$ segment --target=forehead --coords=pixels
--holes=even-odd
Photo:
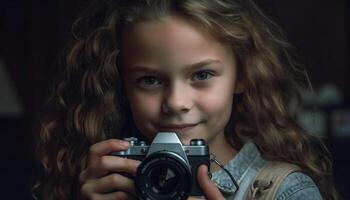
[[[224,45],[197,24],[179,16],[170,16],[160,21],[144,22],[139,22],[131,25],[123,32],[122,41],[122,48],[123,60],[128,64],[139,61],[150,62],[156,60],[162,62],[175,62],[180,64],[181,61],[186,62],[190,62],[190,60],[198,57],[213,56],[224,56],[230,52],[228,47]]]

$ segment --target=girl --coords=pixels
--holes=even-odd
[[[200,167],[198,171],[198,181],[207,199],[244,199],[255,177],[269,159],[298,165],[302,171],[289,174],[280,185],[276,194],[276,199],[337,199],[332,182],[331,165],[326,155],[326,150],[318,140],[303,132],[296,122],[291,107],[291,100],[295,97],[304,77],[302,71],[293,60],[289,43],[285,40],[278,27],[264,15],[251,0],[239,0],[99,0],[92,4],[74,25],[75,41],[67,56],[67,67],[64,78],[57,86],[48,104],[48,114],[42,124],[37,146],[37,154],[45,172],[41,181],[34,188],[41,199],[135,199],[133,176],[140,161],[111,156],[110,153],[128,149],[128,143],[122,142],[121,138],[133,136],[151,141],[158,131],[175,131],[182,143],[187,145],[192,137],[205,139],[210,149],[225,166],[239,184],[239,188],[232,186],[225,173],[213,164],[210,170],[213,174],[211,181],[206,174],[208,169]]]

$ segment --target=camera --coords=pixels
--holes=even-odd
[[[135,178],[135,188],[138,199],[145,200],[162,200],[169,199],[180,200],[185,199],[189,196],[203,196],[203,192],[200,187],[197,181],[197,171],[199,166],[203,164],[207,165],[209,171],[210,169],[210,156],[208,147],[203,139],[192,139],[189,145],[183,145],[177,136],[175,132],[158,132],[151,144],[147,145],[145,141],[138,141],[138,139],[133,137],[123,139],[129,142],[130,146],[128,150],[112,153],[112,155],[142,161],[137,170]],[[209,172],[207,176],[211,176]]]

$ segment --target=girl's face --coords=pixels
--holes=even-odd
[[[172,131],[177,133],[183,144],[188,144],[192,138],[201,138],[206,140],[209,145],[224,139],[224,129],[229,120],[236,83],[236,64],[233,53],[229,47],[224,46],[211,36],[186,19],[176,16],[172,16],[163,21],[136,23],[128,28],[123,34],[122,47],[123,73],[128,98],[136,125],[143,135],[150,140],[160,131]]]

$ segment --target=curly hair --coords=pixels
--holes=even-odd
[[[73,25],[73,34],[75,38],[66,56],[64,77],[55,87],[45,109],[46,113],[41,123],[40,133],[37,138],[36,153],[44,172],[40,180],[33,188],[33,194],[39,198],[50,200],[57,199],[79,199],[79,174],[84,167],[90,145],[110,137],[122,138],[138,132],[130,113],[120,72],[120,47],[122,31],[129,25],[135,22],[161,20],[168,15],[181,15],[194,22],[205,31],[210,33],[221,42],[231,46],[239,65],[239,70],[246,84],[246,91],[234,97],[233,109],[230,121],[226,128],[225,134],[232,145],[240,146],[247,141],[252,141],[257,145],[265,159],[283,161],[296,164],[315,181],[325,199],[338,199],[337,193],[333,185],[332,168],[329,154],[321,140],[304,132],[296,122],[295,109],[291,109],[292,99],[298,99],[298,90],[306,85],[304,71],[296,61],[293,48],[287,40],[278,26],[273,22],[250,0],[130,0],[99,0],[92,3]]]

